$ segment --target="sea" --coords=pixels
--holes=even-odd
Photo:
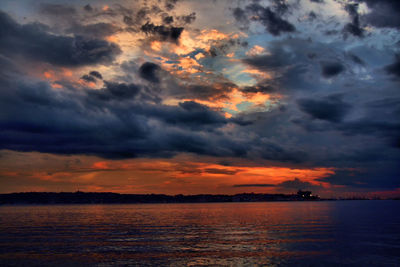
[[[260,266],[400,266],[400,201],[390,200],[355,200],[349,201],[262,202],[240,203],[153,204],[57,205],[16,205],[0,206],[0,266]]]

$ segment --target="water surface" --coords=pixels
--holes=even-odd
[[[0,266],[68,266],[91,265],[99,266],[120,265],[147,266],[199,266],[203,265],[228,266],[390,266],[400,266],[400,201],[338,201],[334,202],[281,202],[181,204],[77,205],[21,206],[0,206]]]

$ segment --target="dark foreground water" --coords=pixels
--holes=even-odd
[[[70,266],[93,265],[97,266],[120,265],[149,266],[198,266],[202,265],[229,266],[400,266],[400,201],[339,201],[335,202],[278,202],[254,203],[175,204],[103,205],[13,206],[0,206],[0,266]]]

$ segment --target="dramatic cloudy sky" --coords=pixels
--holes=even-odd
[[[0,192],[33,191],[108,191],[128,193],[157,193],[176,194],[262,192],[294,192],[298,189],[309,189],[324,196],[371,195],[400,195],[400,2],[396,0],[346,0],[184,1],[176,0],[130,1],[2,0],[0,4]]]

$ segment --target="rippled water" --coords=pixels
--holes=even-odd
[[[99,266],[118,265],[151,266],[197,266],[201,265],[250,266],[264,265],[277,266],[400,266],[400,201],[338,201],[336,202],[277,202],[253,203],[174,204],[102,205],[13,206],[0,206],[0,265],[50,266],[93,265]]]

